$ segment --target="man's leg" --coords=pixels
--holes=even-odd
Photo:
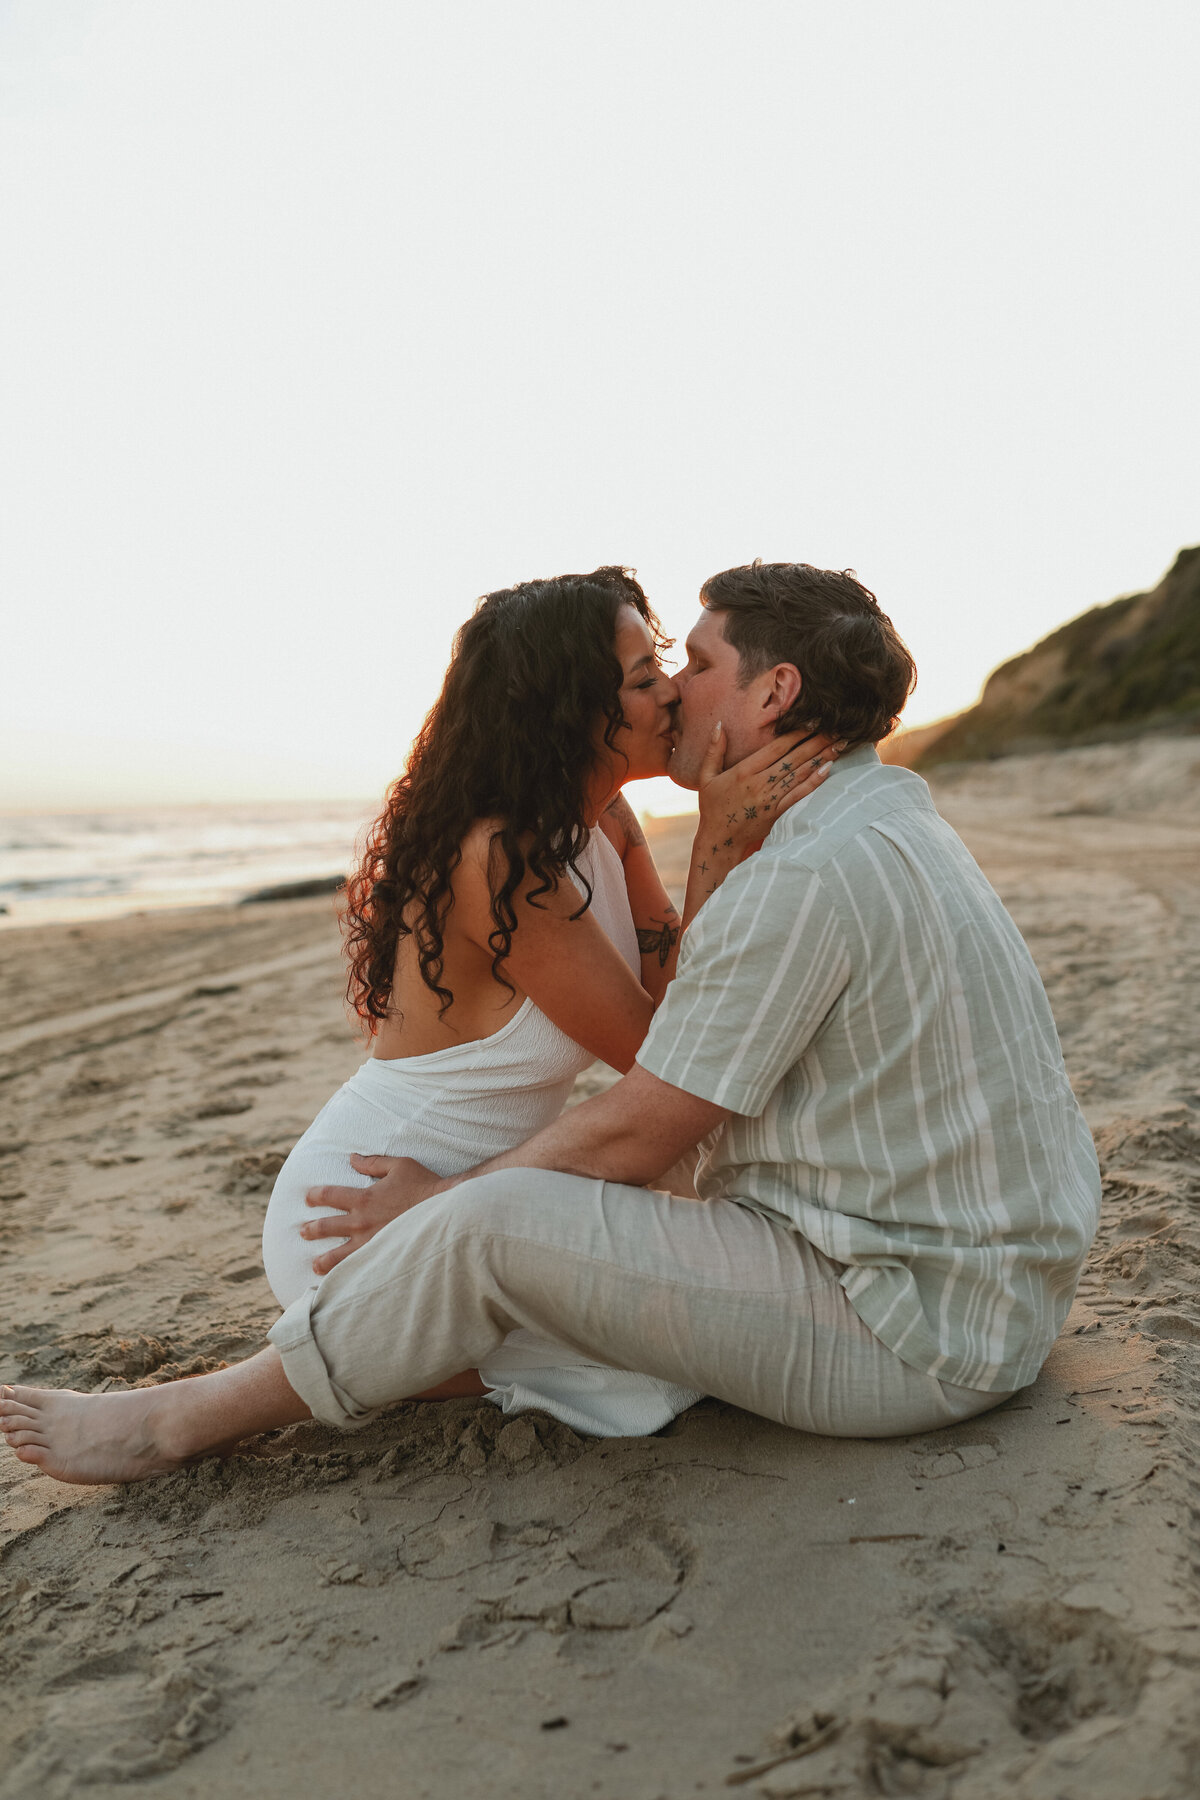
[[[1002,1396],[967,1395],[905,1366],[857,1319],[839,1283],[840,1268],[787,1228],[732,1202],[701,1203],[547,1171],[506,1170],[467,1182],[394,1221],[283,1315],[271,1332],[289,1381],[319,1420],[350,1427],[396,1399],[430,1387],[464,1367],[481,1365],[511,1330],[526,1328],[585,1357],[706,1392],[781,1422],[838,1435],[889,1435],[930,1428],[983,1409]]]
[[[594,1359],[703,1391],[798,1428],[838,1435],[886,1436],[933,1428],[986,1409],[1006,1397],[955,1390],[903,1365],[854,1316],[838,1281],[839,1269],[797,1235],[732,1202],[696,1202],[549,1172],[514,1170],[471,1181],[395,1220],[284,1314],[270,1333],[276,1347],[228,1370],[123,1394],[87,1395],[23,1388],[0,1390],[0,1429],[20,1457],[65,1480],[99,1482],[139,1479],[244,1436],[308,1418],[349,1427],[387,1404],[452,1383],[466,1365],[477,1366],[514,1328],[525,1327]]]

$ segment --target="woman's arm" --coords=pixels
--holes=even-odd
[[[499,970],[555,1024],[584,1048],[622,1073],[630,1068],[653,1015],[653,1001],[590,910],[575,918],[584,897],[566,875],[553,893],[530,895],[541,883],[529,873],[512,899],[516,920],[509,953]],[[456,884],[456,906],[466,934],[490,959],[489,935],[495,930],[490,906],[495,871],[489,878],[486,855],[465,857]]]
[[[680,932],[735,866],[756,848],[781,813],[818,787],[832,765],[829,739],[793,735],[776,740],[724,771],[724,737],[716,735],[701,774],[700,817],[692,853],[683,922],[670,902],[631,809],[624,803],[638,841],[628,832],[623,864],[636,889],[629,897],[642,953],[643,986],[590,911],[576,917],[582,896],[566,876],[555,892],[529,897],[540,884],[528,873],[513,900],[517,923],[502,971],[568,1036],[622,1074],[631,1068],[655,1009],[676,969]],[[490,956],[492,869],[491,835],[483,833],[461,866],[455,895],[468,936]],[[625,815],[604,815],[604,827],[611,838]]]
[[[724,728],[718,723],[699,775],[699,820],[693,845],[685,898],[683,929],[688,927],[706,900],[716,892],[732,869],[758,850],[780,816],[822,784],[845,745],[824,734],[798,731],[774,739],[726,769]]]
[[[674,971],[681,919],[665,888],[639,822],[624,794],[619,794],[602,815],[600,824],[621,858],[640,953],[642,985],[657,1006]]]
[[[619,794],[602,817],[601,825],[621,855],[641,956],[642,984],[658,1006],[675,971],[682,934],[708,898],[717,891],[730,871],[758,848],[780,814],[811,793],[824,781],[841,747],[824,735],[793,733],[774,740],[730,768],[724,769],[725,736],[718,726],[699,776],[699,818],[692,847],[682,920],[668,897],[641,828],[625,796]]]

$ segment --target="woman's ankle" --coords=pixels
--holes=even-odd
[[[146,1426],[158,1450],[171,1460],[184,1461],[251,1436],[311,1417],[309,1410],[286,1381],[278,1354],[272,1347],[245,1361],[210,1373],[163,1384],[147,1390]]]
[[[145,1425],[156,1450],[166,1459],[180,1464],[201,1453],[208,1446],[204,1443],[206,1418],[209,1409],[194,1391],[198,1381],[205,1378],[195,1377],[159,1384],[144,1390],[147,1402]]]

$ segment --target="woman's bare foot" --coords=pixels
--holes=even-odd
[[[176,1470],[190,1452],[173,1429],[173,1408],[167,1386],[104,1394],[7,1386],[0,1388],[0,1431],[19,1459],[66,1483],[95,1484],[131,1481]]]
[[[0,1388],[0,1431],[20,1459],[65,1482],[88,1484],[126,1482],[173,1471],[191,1458],[226,1450],[245,1437],[310,1418],[309,1409],[287,1382],[278,1353],[272,1346],[246,1361],[205,1375],[119,1393],[97,1394],[8,1386]]]

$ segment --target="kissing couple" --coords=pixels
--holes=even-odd
[[[350,997],[370,1036],[371,1053],[292,1150],[270,1200],[263,1239],[266,1272],[283,1311],[257,1356],[199,1377],[99,1396],[13,1386],[0,1389],[0,1429],[18,1457],[63,1481],[139,1480],[263,1431],[312,1417],[351,1430],[401,1398],[483,1394],[513,1413],[533,1406],[596,1436],[651,1433],[705,1393],[809,1433],[876,1438],[931,1430],[988,1410],[1034,1379],[1064,1321],[1099,1212],[1099,1172],[1038,973],[1013,921],[917,775],[878,759],[916,677],[911,657],[889,619],[851,572],[759,561],[710,578],[677,675],[662,666],[667,641],[640,584],[622,567],[525,583],[484,597],[460,632],[442,690],[370,836],[344,903]],[[682,919],[675,913],[622,787],[665,772],[700,800]],[[575,1076],[597,1056],[622,1075],[611,1089],[563,1112]],[[656,1186],[698,1145],[694,1198]]]

